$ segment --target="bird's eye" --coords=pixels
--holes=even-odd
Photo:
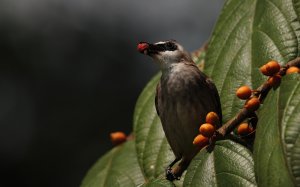
[[[169,43],[166,43],[167,48],[172,48],[174,45],[172,43],[168,42]]]
[[[168,50],[173,51],[177,49],[177,47],[174,43],[168,42],[167,44],[166,42],[165,48]]]

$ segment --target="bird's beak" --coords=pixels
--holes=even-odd
[[[154,44],[152,44],[145,42],[140,42],[137,47],[137,50],[141,53],[146,54],[144,55],[148,55],[150,56],[159,52],[159,51],[158,47]]]

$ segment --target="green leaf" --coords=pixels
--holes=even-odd
[[[229,140],[223,141],[218,141],[215,146],[212,152],[208,152],[206,149],[202,149],[198,154],[193,160],[190,165],[185,176],[184,185],[185,187],[194,186],[217,186],[221,187],[232,186],[256,186],[256,183],[254,173],[254,164],[251,153],[245,147],[233,142]]]
[[[129,141],[125,143],[114,148],[99,159],[94,165],[88,172],[83,181],[81,185],[83,187],[105,187],[109,186],[120,187],[129,187],[141,185],[145,182],[142,172],[138,164],[135,148],[134,141]]]
[[[295,179],[297,186],[300,186],[300,114],[299,116],[300,110],[300,79],[299,75],[290,75],[285,77],[282,84],[280,93],[279,98],[280,98],[279,102],[280,118],[281,127],[280,131],[283,138],[283,142],[285,150],[286,160],[287,158],[288,165]]]
[[[300,15],[300,1],[298,0],[293,0],[293,4],[297,15],[299,21]]]
[[[299,75],[290,76],[290,75],[284,78],[280,87],[276,92],[269,95],[265,101],[264,108],[260,111],[260,115],[255,151],[256,158],[257,180],[263,185],[277,184],[279,186],[294,186],[293,181],[298,186],[300,186],[300,129],[300,115],[299,117],[300,109],[300,88]],[[274,102],[275,102],[278,107],[274,107]]]
[[[147,178],[152,179],[157,177],[163,174],[168,164],[175,158],[167,141],[165,137],[159,117],[157,115],[154,103],[155,94],[156,86],[160,77],[160,74],[158,74],[150,81],[141,94],[136,105],[134,117],[134,130],[136,145],[137,155],[139,163],[144,173]]]
[[[148,182],[141,186],[144,187],[175,187],[175,185],[171,182],[165,179],[154,179]]]
[[[156,86],[160,78],[161,74],[159,72],[147,85],[142,92],[137,102],[134,114],[134,130],[136,145],[137,154],[139,163],[145,175],[148,179],[152,179],[160,176],[164,176],[166,167],[175,159],[175,157],[165,137],[160,120],[157,114],[155,107],[155,98]],[[202,65],[203,67],[203,62],[205,55],[204,49],[202,48],[192,53],[192,55],[198,65]]]
[[[300,44],[299,40],[300,32],[300,24],[296,14],[292,0],[277,0],[269,1],[266,0],[262,1],[257,1],[257,14],[254,18],[252,39],[253,43],[252,50],[252,69],[253,82],[255,87],[259,86],[266,78],[259,72],[258,67],[259,67],[271,59],[275,60],[282,64],[284,64],[300,55],[300,51],[299,48]]]
[[[206,59],[205,72],[208,76],[210,76],[216,85],[219,92],[222,106],[223,118],[224,121],[228,121],[233,116],[242,108],[243,102],[236,97],[235,92],[237,88],[243,85],[247,85],[252,86],[251,79],[251,44],[252,46],[251,37],[252,23],[255,6],[255,1],[251,0],[246,0],[242,1],[238,0],[228,0],[225,4],[210,41]]]
[[[225,4],[212,36],[207,54],[205,72],[212,77],[220,93],[224,120],[227,121],[237,113],[244,103],[235,96],[236,89],[242,85],[248,85],[256,88],[268,79],[259,72],[259,67],[272,59],[284,64],[289,61],[300,55],[300,25],[299,20],[300,4],[298,0],[228,0]],[[299,123],[296,117],[291,117],[292,113],[286,114],[282,113],[293,108],[292,103],[286,105],[282,104],[290,100],[295,96],[288,95],[290,91],[295,90],[294,95],[298,94],[297,84],[283,83],[281,87],[275,91],[271,91],[258,114],[259,120],[254,149],[255,170],[258,186],[292,186],[299,183],[299,172],[300,164],[299,160],[298,141],[299,128],[295,128]],[[293,120],[284,125],[282,123],[282,115],[286,118]],[[292,127],[288,134],[282,126]],[[299,102],[299,98],[294,97],[293,103]],[[299,111],[295,110],[294,115],[299,115]],[[287,139],[293,143],[286,144]]]
[[[293,90],[295,90],[296,84],[285,83],[283,82],[280,88],[270,94],[264,103],[262,109],[259,113],[259,120],[255,143],[254,150],[256,173],[258,184],[264,186],[291,186],[295,185],[295,178],[289,169],[288,156],[285,150],[284,139],[282,125],[282,119],[283,112],[292,106],[287,105],[281,106],[280,102],[287,103],[291,96],[285,94]],[[258,9],[260,13],[255,17],[254,24],[253,41],[257,47],[252,50],[257,55],[253,56],[253,67],[258,67],[268,60],[273,58],[283,64],[299,55],[300,24],[295,11],[293,1],[280,1],[258,1],[257,7],[265,7]],[[252,71],[254,78],[254,82],[258,85],[263,80],[257,69],[257,71]],[[291,121],[288,125],[296,127],[294,126],[300,125]],[[300,167],[300,163],[295,163],[294,167]],[[294,129],[295,133],[299,133],[299,129]],[[284,90],[285,84],[289,85]],[[299,97],[295,100],[299,102]]]

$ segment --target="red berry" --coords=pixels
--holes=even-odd
[[[147,43],[142,43],[144,42],[140,43],[139,43],[137,47],[137,50],[142,53],[144,53],[144,52],[149,46],[149,44]]]

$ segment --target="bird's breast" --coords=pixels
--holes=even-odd
[[[172,68],[167,72],[165,76],[163,74],[162,85],[162,89],[164,89],[164,94],[168,94],[170,96],[174,95],[174,96],[178,97],[182,95],[182,94],[185,95],[192,90],[193,90],[193,87],[199,87],[199,79],[200,81],[201,77],[199,74],[199,70],[195,68],[197,68],[198,67],[182,65],[178,64]]]

